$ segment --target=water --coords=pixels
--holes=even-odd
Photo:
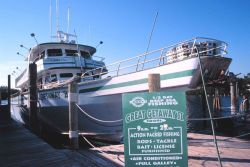
[[[1,100],[1,105],[7,105],[8,104],[8,100]]]
[[[210,125],[210,121],[198,120],[193,120],[191,119],[204,118],[209,118],[208,110],[204,111],[204,106],[202,106],[202,100],[200,96],[189,95],[187,98],[187,128],[189,132],[202,131],[202,130],[211,129]],[[211,97],[208,97],[210,108],[212,112],[213,117],[223,117],[232,116],[231,111],[231,100],[230,96],[220,96],[221,110],[218,112],[214,112],[213,109],[213,97],[209,96]],[[242,120],[241,118],[228,118],[224,119],[216,120],[214,122],[216,130],[218,131],[225,132],[231,132],[229,133],[235,132],[235,128],[239,128],[237,126],[239,121],[243,121]],[[240,104],[242,100],[242,96],[238,98],[237,107],[237,113],[239,113]]]
[[[221,110],[220,114],[221,112],[220,116],[230,116],[231,114],[231,97],[229,96],[222,96],[220,97],[221,103]],[[237,111],[239,114],[239,110],[242,99],[242,97],[239,97],[237,103]]]

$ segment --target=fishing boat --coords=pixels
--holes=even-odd
[[[28,57],[28,63],[35,63],[37,67],[38,110],[38,119],[42,126],[48,127],[61,134],[68,134],[69,130],[68,122],[68,81],[77,76],[79,77],[77,85],[78,101],[77,105],[79,110],[78,114],[79,134],[88,135],[95,138],[113,141],[120,141],[122,137],[122,93],[147,92],[148,88],[147,78],[150,73],[159,73],[160,77],[161,91],[186,91],[198,88],[201,84],[201,72],[199,66],[199,61],[203,66],[203,71],[206,82],[216,80],[222,76],[227,70],[231,62],[231,58],[226,57],[227,43],[215,39],[198,37],[152,51],[133,57],[107,65],[104,62],[104,58],[95,56],[96,48],[91,46],[79,44],[73,40],[69,40],[70,35],[59,30],[57,34],[59,41],[38,44],[30,50]],[[16,79],[16,87],[21,91],[12,98],[12,117],[24,123],[29,123],[29,106],[28,104],[29,94],[28,90],[29,86],[29,73],[26,68]]]

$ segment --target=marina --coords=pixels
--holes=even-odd
[[[89,2],[62,2],[50,0],[45,2],[15,3],[4,2],[6,9],[1,7],[0,16],[7,28],[0,27],[1,36],[0,47],[0,56],[2,56],[0,66],[0,166],[45,166],[136,167],[140,166],[171,167],[208,167],[212,166],[227,167],[250,167],[250,74],[248,70],[247,46],[248,42],[247,35],[249,27],[238,18],[247,18],[243,11],[247,11],[248,2],[237,4],[230,2],[224,4],[227,8],[221,13],[222,3],[212,4],[197,4],[197,9],[183,2],[183,4],[149,1],[145,3],[126,1],[120,7],[117,3]],[[152,12],[156,14],[145,50],[142,45],[146,42],[139,38],[145,35]],[[49,5],[49,25],[45,24],[44,11],[44,4]],[[24,10],[18,14],[15,9],[11,14],[6,10],[13,6]],[[234,9],[238,12],[233,15],[225,10]],[[14,44],[19,46],[25,53],[12,46]],[[30,32],[29,41],[23,38]],[[26,26],[17,28],[13,23]],[[59,12],[65,10],[68,5],[66,15]],[[49,27],[49,32],[45,32],[45,26]],[[235,9],[240,5],[242,12]],[[13,57],[14,50],[19,57]],[[234,30],[241,28],[242,32]],[[20,40],[27,44],[21,44]]]
[[[123,144],[109,145],[100,145],[94,148],[85,145],[76,151],[69,150],[65,148],[63,149],[55,149],[21,125],[12,120],[6,122],[6,119],[0,121],[0,147],[1,145],[0,154],[0,166],[32,166],[35,164],[39,164],[39,166],[86,166],[103,167],[107,166],[114,167],[124,167],[124,148]],[[217,159],[213,144],[213,140],[211,135],[196,133],[188,133],[188,165],[196,167],[201,166],[207,167],[212,166],[218,166]],[[245,139],[230,137],[217,136],[223,164],[223,166],[230,167],[238,166],[243,167],[248,167],[250,162],[249,155],[250,151],[250,141]],[[1,111],[0,116],[3,117],[3,111]]]
[[[122,113],[121,109],[122,103],[122,94],[126,93],[141,92],[148,92],[147,75],[157,71],[160,75],[160,79],[161,91],[187,91],[199,87],[202,73],[199,68],[199,62],[203,63],[203,68],[207,70],[207,76],[206,80],[216,80],[223,75],[231,62],[230,58],[225,57],[227,44],[219,40],[207,38],[194,38],[177,44],[124,60],[109,65],[105,65],[104,62],[95,60],[93,55],[96,51],[94,47],[76,44],[68,42],[69,34],[58,31],[58,36],[63,37],[68,40],[55,43],[44,43],[32,48],[28,56],[29,64],[33,64],[35,69],[24,70],[16,79],[15,83],[20,92],[12,96],[12,111],[13,118],[22,123],[29,124],[27,117],[29,115],[28,92],[30,92],[28,85],[34,80],[38,80],[33,87],[37,87],[37,96],[34,100],[38,99],[39,107],[36,118],[40,121],[41,126],[54,129],[56,133],[65,134],[69,128],[67,119],[69,91],[67,85],[71,82],[73,77],[78,77],[77,90],[77,106],[82,113],[78,113],[78,117],[79,123],[78,128],[80,134],[96,134],[91,137],[118,142],[122,140]],[[36,73],[36,78],[29,80],[28,76],[32,76]],[[57,114],[57,118],[52,116]],[[109,67],[112,65],[114,69]]]

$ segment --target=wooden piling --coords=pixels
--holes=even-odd
[[[37,94],[37,87],[36,83],[37,79],[37,67],[35,63],[31,63],[30,65],[29,63],[29,108],[30,110],[29,115],[30,127],[33,131],[37,131],[38,130],[38,126],[37,109],[37,99],[38,101]]]
[[[10,115],[11,107],[11,77],[12,76],[8,75],[8,91],[7,95],[8,103],[7,119],[10,120],[11,118],[11,113]]]
[[[215,90],[215,94],[213,100],[213,111],[216,112],[220,111],[221,109],[220,99],[219,92],[219,91],[216,87]],[[218,114],[217,112],[216,114]]]
[[[234,79],[231,79],[230,85],[230,89],[231,101],[231,112],[232,114],[236,113],[237,107],[237,103],[236,99],[237,101],[236,96],[236,85]]]
[[[77,83],[78,82],[74,81],[70,83],[68,87],[68,92],[69,110],[69,133],[70,145],[71,149],[79,149],[78,134],[78,109],[76,105],[78,102],[77,84]]]
[[[148,82],[149,92],[159,92],[161,88],[160,81],[160,74],[148,74]]]

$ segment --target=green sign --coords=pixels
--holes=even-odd
[[[184,167],[188,166],[187,159],[187,143],[186,120],[186,106],[185,93],[181,92],[164,92],[160,93],[139,93],[123,94],[123,121],[125,160],[125,167],[142,166],[155,166],[159,167],[161,166]]]

